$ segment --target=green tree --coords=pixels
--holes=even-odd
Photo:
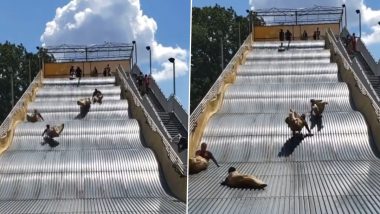
[[[192,33],[191,52],[192,56],[191,61],[191,105],[190,110],[193,111],[211,87],[222,71],[221,64],[221,39],[223,42],[223,63],[225,67],[229,62],[241,45],[239,42],[239,27],[240,29],[240,40],[242,44],[249,34],[249,16],[238,16],[232,7],[228,8],[227,9],[218,5],[212,7],[192,8]],[[256,23],[263,23],[263,21],[254,17]]]
[[[55,59],[47,55],[45,50],[40,49],[39,53],[33,53],[27,52],[26,48],[21,44],[17,45],[6,41],[4,44],[0,43],[0,119],[1,123],[6,117],[12,109],[11,84],[12,74],[9,69],[10,67],[13,72],[13,78],[14,86],[13,84],[14,94],[14,105],[22,95],[29,85],[29,63],[30,61],[31,78],[32,82],[38,71],[40,66],[39,61],[39,55],[44,57],[46,61],[51,61]]]

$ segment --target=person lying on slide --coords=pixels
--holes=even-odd
[[[235,167],[230,167],[228,171],[228,175],[226,179],[220,184],[227,186],[231,188],[238,188],[257,189],[263,189],[268,185],[264,183],[264,182],[257,178],[255,176],[242,174],[237,171]]]

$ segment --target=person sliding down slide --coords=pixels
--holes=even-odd
[[[94,90],[92,97],[92,100],[94,104],[97,102],[100,104],[102,104],[102,102],[103,94],[100,92],[102,91],[100,91],[95,88],[95,92]]]
[[[221,185],[225,185],[231,188],[238,188],[257,189],[264,189],[267,185],[262,181],[254,176],[250,175],[245,175],[238,172],[235,167],[230,167],[228,171],[228,177],[221,184]]]
[[[59,136],[62,132],[64,128],[64,124],[60,124],[62,125],[52,126],[54,127],[50,128],[50,125],[46,125],[46,128],[42,134],[43,138],[43,142],[41,144],[43,145],[47,143],[51,143],[55,137],[59,137]]]
[[[33,123],[41,120],[43,121],[44,119],[40,113],[35,109],[34,108],[34,112],[31,114],[27,114],[26,118],[28,122],[33,122]]]
[[[216,160],[211,152],[206,150],[207,149],[207,145],[206,143],[202,143],[201,145],[201,149],[197,151],[194,158],[190,158],[189,161],[189,173],[191,174],[195,174],[207,169],[210,158],[219,168],[219,166]]]
[[[329,104],[327,103],[329,102],[324,102],[321,100],[316,100],[312,99],[310,100],[311,106],[311,115],[314,115],[316,117],[322,117],[322,114],[325,108],[325,105]]]
[[[312,135],[308,125],[305,119],[305,114],[302,114],[301,116],[291,109],[290,110],[289,115],[285,120],[285,121],[288,125],[288,127],[292,130],[293,134],[293,136],[297,133],[295,132],[301,133],[301,131],[305,126],[308,131],[310,136]]]
[[[85,117],[89,111],[91,106],[91,102],[90,98],[82,98],[77,101],[77,103],[80,107],[80,111],[79,115],[76,116],[76,119],[81,119]]]

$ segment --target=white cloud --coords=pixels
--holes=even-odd
[[[156,58],[158,60],[163,61],[162,65],[160,70],[157,70],[153,71],[153,77],[158,81],[164,80],[167,79],[172,79],[172,69],[173,71],[172,64],[167,60],[171,57],[175,56],[175,65],[176,77],[185,75],[188,68],[186,60],[187,56],[187,52],[179,47],[166,47],[161,44],[156,43],[158,42],[153,42],[152,47],[152,58]]]
[[[188,69],[187,62],[188,51],[179,47],[164,46],[155,40],[155,34],[157,30],[157,24],[154,19],[143,14],[139,0],[114,0],[110,1],[98,0],[71,0],[69,3],[62,7],[56,9],[56,13],[54,19],[46,24],[45,30],[41,37],[41,42],[45,45],[76,44],[101,44],[106,41],[111,42],[130,42],[134,40],[137,42],[137,46],[138,60],[139,64],[144,63],[148,63],[149,58],[145,46],[150,45],[152,50],[152,62],[159,67],[154,74],[158,81],[172,78],[171,72],[168,72],[168,58],[172,57],[176,58],[176,71],[178,71],[178,76],[187,74]]]
[[[372,28],[373,32],[369,34],[363,35],[363,37],[362,38],[366,45],[370,45],[378,43],[379,45],[380,43],[380,26],[373,26]]]
[[[370,26],[376,25],[377,27],[379,20],[380,22],[380,9],[378,10],[373,10],[372,8],[368,7],[362,2],[361,7],[362,14],[363,20],[364,23]]]
[[[162,65],[163,68],[161,70],[157,71],[158,70],[153,71],[153,77],[158,81],[164,80],[167,79],[172,79],[173,77],[173,64],[168,61],[169,62],[164,62]],[[175,59],[175,67],[176,77],[184,75],[184,70],[185,72],[187,68],[187,64],[183,61]]]

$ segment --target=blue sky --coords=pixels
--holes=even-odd
[[[26,47],[28,51],[36,52],[36,46],[41,45],[40,37],[45,32],[46,23],[53,20],[56,15],[56,8],[64,6],[70,2],[69,0],[58,0],[54,1],[38,0],[2,0],[0,3],[0,12],[2,19],[0,19],[0,28],[1,29],[0,40],[1,44],[7,40],[17,44],[22,43]],[[187,50],[187,58],[190,56],[190,1],[186,1],[168,0],[157,1],[145,0],[140,0],[140,4],[143,15],[147,15],[149,18],[153,18],[157,26],[154,36],[154,40],[162,46],[159,47],[169,47],[178,48],[177,52]],[[189,70],[180,73],[183,75],[176,78],[176,95],[187,111],[188,108],[189,92]],[[172,78],[164,78],[159,81],[159,85],[168,97],[172,92]],[[148,52],[139,50],[139,65],[145,72],[149,72],[148,61]],[[161,55],[160,61],[153,62],[153,70],[159,71],[164,70],[163,65],[162,58],[169,56],[171,49],[168,49],[166,55]],[[139,47],[142,48],[149,44],[139,43],[139,36],[136,40]],[[93,28],[97,28],[102,27],[94,25]],[[118,41],[117,42],[132,42],[130,41]],[[183,61],[189,62],[189,58]]]
[[[280,0],[248,0],[240,1],[220,0],[193,0],[193,7],[213,6],[216,4],[226,7],[231,7],[240,15],[247,15],[245,10],[251,7],[250,1],[255,8],[270,8],[274,7],[281,8],[308,7],[312,7],[313,5],[332,6],[340,6],[344,1],[347,6],[347,11],[349,19],[348,21],[348,25],[350,32],[358,32],[358,17],[354,11],[360,8],[364,11],[363,5],[367,6],[366,7],[366,12],[362,12],[363,17],[362,32],[363,36],[368,35],[373,33],[372,27],[377,25],[377,22],[380,21],[380,0],[364,0],[366,1],[358,0],[311,0],[307,1],[301,0],[294,0],[290,1]],[[377,62],[380,57],[380,26],[377,26],[378,28],[377,35],[376,39],[369,44],[367,46]],[[369,7],[372,11],[368,9]]]

